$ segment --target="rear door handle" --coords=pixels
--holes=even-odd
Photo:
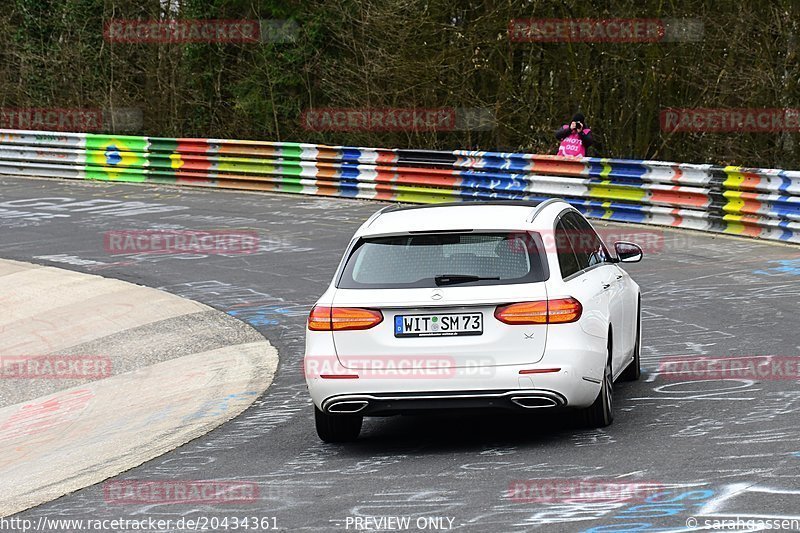
[[[623,277],[623,275],[619,274],[621,275],[617,275],[616,278],[617,280],[621,280]]]
[[[611,285],[607,283],[603,283],[602,286],[604,290],[605,290],[609,289]]]

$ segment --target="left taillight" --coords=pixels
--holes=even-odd
[[[307,324],[309,330],[318,331],[362,330],[371,328],[379,324],[383,321],[383,314],[378,310],[361,308],[341,307],[315,306],[311,311],[309,315]]]

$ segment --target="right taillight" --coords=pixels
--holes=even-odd
[[[501,322],[512,325],[525,324],[544,324],[567,323],[576,321],[580,318],[582,311],[582,305],[576,299],[570,297],[558,299],[515,303],[497,307],[494,316]]]
[[[383,321],[383,316],[381,312],[376,310],[360,308],[340,307],[316,306],[311,310],[308,319],[308,329],[314,331],[330,331],[353,330],[360,330],[372,328]]]
[[[548,301],[548,323],[567,323],[577,321],[580,317],[582,313],[582,306],[580,302],[573,298],[569,297],[567,298],[557,299]]]
[[[497,319],[502,322],[508,324],[547,324],[547,301],[534,301],[532,302],[524,302],[511,304],[497,307],[494,314]]]

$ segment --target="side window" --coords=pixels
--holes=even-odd
[[[560,267],[562,278],[565,278],[579,271],[580,270],[577,259],[570,243],[570,232],[574,231],[565,225],[563,216],[558,222],[555,229],[555,238],[556,250]]]
[[[564,217],[577,228],[576,237],[573,242],[573,247],[581,252],[586,254],[587,258],[586,266],[591,266],[602,263],[609,262],[610,257],[600,238],[588,222],[582,217],[576,213],[570,212]]]
[[[563,216],[563,220],[569,237],[569,241],[575,254],[579,270],[587,269],[590,265],[589,259],[590,253],[590,247],[587,243],[587,237],[586,233],[576,222],[574,213],[570,212]]]

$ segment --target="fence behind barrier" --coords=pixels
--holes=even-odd
[[[0,175],[50,177],[230,188],[420,203],[493,199],[538,199],[562,197],[588,216],[617,221],[662,225],[800,243],[800,171],[689,164],[654,161],[592,158],[569,159],[543,155],[473,151],[440,151],[329,146],[315,144],[214,139],[168,138],[11,130],[0,130]]]

